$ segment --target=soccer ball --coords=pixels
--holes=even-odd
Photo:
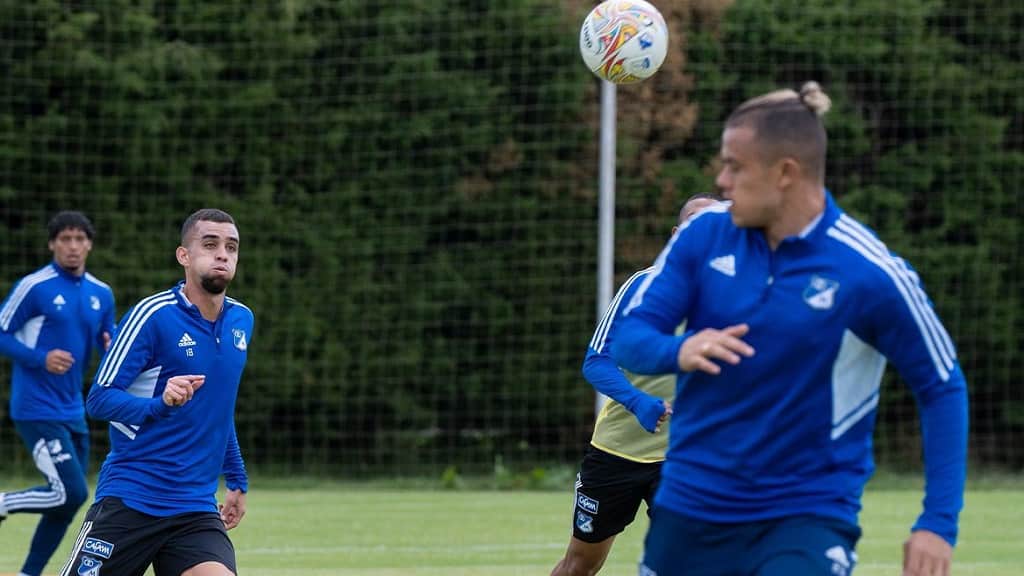
[[[594,8],[583,22],[580,33],[580,50],[586,66],[598,77],[619,84],[625,84],[639,82],[653,75],[662,64],[666,56],[668,43],[668,30],[664,19],[654,6],[643,0],[606,0]]]

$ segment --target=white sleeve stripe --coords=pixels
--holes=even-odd
[[[133,325],[144,309],[152,302],[158,300],[166,300],[174,295],[168,290],[150,296],[142,300],[132,309],[127,317],[122,319],[117,331],[117,335],[111,347],[104,356],[102,361],[97,371],[97,378],[102,373],[110,358],[111,358],[121,350],[126,339],[121,338],[121,334],[127,332],[128,327]]]
[[[946,357],[956,359],[956,353],[952,341],[947,332],[943,329],[942,325],[928,301],[927,297],[920,285],[920,277],[908,268],[904,259],[891,255],[885,245],[871,234],[868,230],[854,220],[844,215],[837,224],[839,224],[852,235],[856,235],[863,239],[866,244],[873,247],[876,254],[891,261],[904,276],[909,279],[910,288],[918,303],[926,312],[926,317],[931,318],[936,338],[944,351]]]
[[[631,311],[640,305],[647,290],[655,278],[663,271],[668,254],[673,246],[681,231],[688,224],[684,224],[671,239],[659,255],[653,266],[650,268],[651,272],[644,278],[643,282],[630,300],[629,304],[623,313],[624,316],[629,315]]]
[[[226,300],[230,302],[234,305],[236,305],[247,310],[252,314],[252,310],[242,302],[231,297],[226,297]]]
[[[682,231],[705,214],[714,213],[724,213],[728,212],[731,205],[729,202],[719,202],[709,206],[695,214],[689,219],[680,224],[676,232],[663,249],[659,255],[652,268],[652,272],[645,278],[643,283],[631,299],[629,305],[622,315],[627,315],[634,309],[640,305],[647,290],[653,281],[663,270],[668,255]]]
[[[115,378],[118,370],[130,351],[132,345],[148,319],[158,310],[163,307],[170,305],[174,305],[174,300],[169,301],[165,300],[151,305],[143,317],[141,317],[136,324],[132,325],[128,331],[124,332],[124,344],[118,348],[116,354],[112,353],[107,356],[104,362],[102,369],[101,377],[97,377],[97,382],[104,386],[109,386]]]
[[[880,260],[864,246],[846,234],[833,227],[827,231],[828,235],[847,245],[884,271],[893,281],[897,289],[903,297],[920,332],[937,371],[943,381],[949,380],[949,372],[934,343],[931,334],[924,324],[924,320],[916,304],[906,291],[905,287],[900,281],[892,267]]]
[[[622,298],[636,280],[652,270],[652,267],[644,270],[636,272],[621,286],[618,292],[606,310],[588,346],[600,353],[604,349],[609,331],[618,309]]]
[[[0,329],[7,330],[14,315],[24,299],[35,285],[50,279],[56,277],[57,273],[51,267],[47,267],[41,270],[27,276],[23,279],[0,312]]]
[[[110,425],[124,434],[130,439],[133,440],[136,438],[136,432],[132,429],[122,423],[111,421]]]
[[[86,272],[84,276],[89,281],[97,285],[110,290],[110,286],[97,278],[90,273]]]
[[[894,273],[889,275],[903,287],[901,292],[908,306],[918,311],[924,327],[922,331],[925,337],[931,339],[932,344],[941,358],[947,370],[952,370],[956,356],[948,336],[921,288],[916,274],[911,274],[901,259],[891,254],[885,246],[862,228],[850,226],[849,222],[837,222],[837,226],[856,239],[879,260]]]
[[[114,343],[105,356],[97,372],[96,382],[104,386],[109,386],[132,344],[146,321],[155,311],[164,306],[175,304],[175,296],[169,291],[165,291],[143,300],[135,307],[130,315],[118,329],[118,333]]]
[[[874,254],[894,267],[918,305],[937,344],[943,353],[943,357],[947,360],[948,368],[952,369],[956,354],[951,340],[928,301],[927,297],[920,285],[920,280],[918,276],[907,268],[906,262],[902,259],[891,254],[883,243],[876,238],[866,229],[844,214],[836,224],[852,236],[859,238],[864,244],[873,249]]]

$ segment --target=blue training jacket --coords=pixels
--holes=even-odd
[[[655,504],[689,517],[711,522],[745,522],[803,514],[827,516],[856,523],[863,489],[873,471],[872,440],[880,383],[887,358],[893,364],[918,399],[922,427],[926,482],[924,509],[913,529],[928,529],[955,545],[966,473],[967,397],[965,381],[951,341],[924,292],[917,273],[885,247],[870,230],[840,210],[826,190],[826,207],[820,219],[797,237],[787,238],[772,252],[762,231],[735,227],[725,206],[710,208],[681,228],[656,260],[655,269],[632,298],[611,348],[621,366],[639,373],[678,372],[677,353],[684,337],[672,332],[685,317],[691,332],[743,323],[751,327],[745,339],[757,352],[734,366],[722,363],[722,374],[684,373],[679,376],[668,451]]]
[[[12,358],[13,366],[10,412],[12,419],[26,421],[84,421],[83,396],[83,376],[88,367],[94,349],[103,352],[102,332],[114,333],[114,296],[109,286],[88,273],[77,277],[52,262],[46,266],[22,278],[12,289],[0,310],[0,354]],[[48,372],[45,367],[47,353],[55,348],[70,352],[76,362],[71,369],[60,375]]]
[[[90,417],[110,421],[111,450],[101,468],[95,498],[118,497],[130,508],[155,516],[167,516],[188,512],[217,512],[216,492],[220,475],[225,475],[227,488],[247,490],[247,477],[236,435],[234,413],[238,391],[255,323],[251,310],[233,298],[226,298],[217,322],[208,322],[184,296],[183,283],[142,300],[122,317],[116,337],[98,370],[86,404]],[[168,407],[161,396],[169,377],[188,374],[205,375],[205,381],[188,403],[179,407]]]

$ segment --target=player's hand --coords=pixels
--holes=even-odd
[[[935,533],[925,530],[918,530],[913,532],[904,544],[903,576],[950,576],[953,549],[951,545]]]
[[[46,370],[51,373],[61,375],[66,373],[74,364],[75,360],[71,353],[67,351],[59,349],[52,349],[46,354],[45,366]]]
[[[238,490],[228,490],[225,499],[225,503],[218,506],[222,520],[227,530],[230,530],[239,525],[246,511],[246,494]]]
[[[163,401],[167,406],[181,406],[188,402],[192,399],[195,392],[202,386],[205,381],[205,375],[180,375],[168,379],[162,395]]]
[[[665,410],[661,417],[659,419],[655,427],[655,433],[660,432],[662,425],[666,422],[673,412],[671,404],[668,401],[662,400]]]
[[[711,359],[716,359],[734,365],[740,363],[741,357],[750,357],[754,355],[755,350],[741,339],[749,331],[749,327],[746,323],[727,327],[721,330],[707,328],[687,338],[679,348],[677,360],[680,369],[685,372],[700,370],[713,375],[720,374],[721,367]]]
[[[111,342],[111,336],[109,332],[105,331],[101,335],[102,343],[103,341],[103,346],[105,351],[109,349]]]

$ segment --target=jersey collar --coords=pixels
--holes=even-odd
[[[81,281],[85,276],[85,272],[81,275],[75,275],[69,272],[65,269],[60,266],[55,260],[51,260],[50,267],[58,273],[62,277],[71,281],[76,282]]]

